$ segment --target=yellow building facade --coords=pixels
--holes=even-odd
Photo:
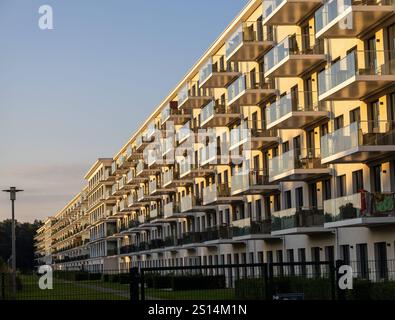
[[[86,174],[87,187],[55,219],[51,253],[54,265],[61,269],[86,268],[93,271],[126,270],[133,266],[172,266],[202,264],[335,260],[358,261],[358,267],[370,260],[385,261],[395,259],[395,66],[395,5],[390,1],[364,2],[345,0],[324,1],[289,0],[265,1],[252,0],[247,5],[116,155],[110,159],[99,159]],[[74,234],[64,240],[57,228],[81,197],[80,206],[85,214],[76,217],[75,224],[86,225],[76,239]],[[79,243],[80,238],[83,244],[74,248],[82,249],[73,256],[65,243]]]

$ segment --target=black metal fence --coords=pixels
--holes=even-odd
[[[107,270],[101,273],[94,273],[86,271],[53,271],[52,289],[46,289],[50,284],[45,277],[34,272],[18,274],[15,289],[10,273],[0,273],[0,300],[129,300],[134,301],[157,300],[300,300],[367,299],[395,299],[395,260],[384,261],[359,261],[345,263],[341,261],[265,263],[216,265],[176,266],[165,267],[135,268],[122,272],[118,270]],[[339,279],[343,276],[339,271],[342,265],[351,266],[353,289],[341,290],[339,286]]]

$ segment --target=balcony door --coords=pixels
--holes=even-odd
[[[365,61],[366,65],[365,66],[369,73],[376,73],[377,67],[378,69],[377,63],[376,44],[376,38],[374,37],[370,37],[366,42],[366,47],[367,51],[365,53]]]
[[[299,104],[298,87],[297,85],[291,88],[291,98],[292,110],[295,111],[298,109]]]
[[[369,109],[368,108],[369,126],[369,132],[374,133],[377,131],[377,133],[379,132],[380,128],[380,104],[378,100],[371,102]]]

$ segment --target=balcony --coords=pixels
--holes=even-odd
[[[143,159],[143,154],[142,156],[141,152],[137,152],[133,149],[131,145],[129,145],[126,152],[126,158],[130,163],[134,163],[139,160]]]
[[[126,182],[129,189],[133,189],[137,187],[138,187],[140,182],[143,182],[147,179],[139,177],[141,178],[139,178],[135,176],[135,171],[132,171],[132,170],[128,172],[126,178]]]
[[[178,179],[178,173],[175,173],[173,168],[172,168],[163,173],[163,187],[166,188],[172,188],[185,186],[193,183],[193,180],[191,179]]]
[[[314,97],[318,97],[316,92],[298,92],[298,94],[293,94],[289,93],[281,97],[266,108],[266,113],[267,129],[299,129],[311,126],[315,124],[329,119],[330,113],[325,103],[314,101]]]
[[[237,63],[230,62],[225,64],[223,56],[214,56],[210,57],[200,70],[199,73],[199,84],[200,88],[225,88],[227,84],[228,84],[240,74],[239,72]]]
[[[355,0],[334,0],[330,1],[325,1],[323,6],[315,12],[315,18],[316,38],[354,38],[358,37],[394,13],[395,8],[393,0],[365,1]]]
[[[375,227],[395,224],[395,193],[376,193],[362,192],[347,196],[324,201],[325,223],[325,228],[359,227]]]
[[[237,149],[235,148],[243,147],[244,150],[257,150],[261,148],[266,148],[272,145],[277,145],[280,139],[278,135],[276,130],[268,130],[263,128],[259,128],[259,124],[251,121],[243,121],[240,125],[235,128],[231,129],[230,134],[230,141],[229,150],[232,151]]]
[[[297,25],[308,16],[312,12],[323,4],[323,0],[265,0],[263,2],[263,25]]]
[[[140,187],[137,192],[137,198],[138,202],[143,203],[147,203],[151,201],[155,201],[161,198],[161,196],[155,195],[157,196],[151,195],[149,194],[147,189],[147,192],[144,187]]]
[[[103,180],[106,182],[113,182],[115,180],[115,176],[112,172],[112,168],[110,169],[111,168],[106,168],[104,172],[104,175]]]
[[[395,123],[392,121],[358,121],[346,126],[326,135],[321,138],[322,164],[341,163],[363,163],[385,157],[395,154],[395,132],[394,127]]]
[[[116,202],[116,198],[115,195],[113,195],[112,189],[106,189],[104,198],[106,203],[114,203]]]
[[[185,216],[185,214],[181,214],[180,209],[177,202],[173,201],[174,202],[170,202],[164,205],[164,216],[166,219],[171,218],[177,218]]]
[[[231,195],[233,196],[235,195],[270,194],[274,192],[279,192],[280,185],[269,182],[269,178],[266,171],[262,170],[257,170],[255,171],[233,173],[231,181],[232,182]]]
[[[151,180],[149,183],[149,191],[150,195],[164,195],[176,192],[176,189],[166,187],[162,187],[158,182],[157,180]]]
[[[134,193],[132,194],[133,193],[129,194],[128,199],[128,207],[131,208],[138,208],[142,206],[142,205],[143,204],[139,203],[137,194]]]
[[[215,183],[203,189],[203,203],[201,204],[206,205],[210,204],[212,205],[227,204],[238,201],[242,201],[244,197],[238,196],[234,196],[231,192],[231,188],[227,185],[229,184],[220,184],[218,185]]]
[[[119,208],[119,212],[124,213],[130,211],[130,207],[128,205],[128,201],[127,199],[123,199],[120,201]]]
[[[152,209],[151,208],[149,215],[150,221],[161,218],[163,218],[163,212],[159,209],[161,208],[156,207]]]
[[[185,158],[184,158],[180,161],[179,165],[180,171],[180,179],[188,178],[189,179],[200,177],[204,177],[210,174],[214,173],[214,169],[210,168],[204,168],[200,167],[197,163],[193,163],[192,157],[190,156]]]
[[[255,21],[253,22],[246,22],[240,25],[232,35],[227,40],[225,44],[226,50],[226,61],[256,61],[269,49],[274,45],[273,33],[268,28],[263,26],[260,22]]]
[[[187,121],[176,133],[176,139],[179,145],[185,141],[193,135],[193,131],[191,129],[191,121]]]
[[[199,164],[201,167],[208,166],[216,165],[221,163],[221,148],[218,146],[216,141],[212,142],[210,142],[207,146],[203,146],[203,147],[199,149]],[[227,155],[223,155],[226,156],[227,158]]]
[[[162,159],[167,163],[168,163],[174,160],[175,152],[174,136],[172,135],[168,137],[163,139],[162,142],[161,151],[162,149],[162,157],[166,159]]]
[[[287,37],[279,43],[264,56],[264,77],[299,77],[315,68],[321,64],[326,62],[326,56],[324,53],[324,45],[323,41],[317,41],[316,44],[307,48],[302,48],[301,43],[310,43],[309,35],[305,36],[293,34]]]
[[[140,153],[144,150],[147,145],[152,142],[152,139],[148,139],[146,136],[146,133],[142,134],[139,134],[136,138],[136,146],[135,150]]]
[[[136,177],[148,177],[151,175],[155,175],[158,171],[159,173],[159,169],[152,169],[148,167],[149,166],[145,164],[144,161],[139,161],[139,162],[136,167]]]
[[[333,64],[328,69],[321,71],[318,75],[318,80],[319,100],[363,100],[368,96],[372,95],[392,85],[395,80],[395,65],[393,61],[384,62],[390,52],[384,51],[352,51],[347,56]]]
[[[324,225],[324,213],[322,209],[310,208],[307,209],[303,208],[291,208],[289,209],[273,212],[272,213],[272,230],[271,234],[275,236],[293,234],[313,234],[319,232],[325,232]]]
[[[262,73],[251,73],[247,74],[243,74],[230,84],[227,89],[228,101],[228,107],[255,106],[260,104],[264,100],[276,94],[277,91],[274,88],[270,83],[265,81]]]
[[[202,212],[208,211],[215,210],[215,206],[213,205],[210,206],[204,205],[202,199],[192,194],[188,194],[181,198],[180,205],[180,209],[181,213],[185,213]]]
[[[271,182],[278,181],[276,182],[285,181],[308,181],[314,179],[318,179],[327,176],[331,174],[331,169],[326,165],[321,163],[321,159],[318,149],[300,149],[296,150],[291,150],[269,160],[269,181]]]
[[[200,128],[219,127],[225,127],[235,120],[240,118],[240,111],[239,107],[229,107],[225,105],[219,105],[214,101],[210,101],[206,106],[202,108],[200,115]]]
[[[147,164],[149,169],[151,170],[156,169],[160,169],[163,164],[164,166],[165,160],[163,159],[162,152],[162,147],[161,143],[156,143],[153,145],[151,145],[144,150],[144,160]]]
[[[172,122],[174,126],[175,125],[180,125],[191,119],[192,117],[190,113],[183,112],[178,110],[177,103],[178,102],[172,102],[172,103],[166,106],[161,113],[161,123],[162,127],[166,122]]]
[[[197,82],[195,83],[191,83],[191,89],[188,83],[183,86],[178,93],[178,106],[179,110],[190,109],[198,109],[208,102],[213,99],[213,94],[210,89],[206,89],[200,88]]]
[[[271,233],[271,220],[269,219],[261,221],[255,221],[250,218],[244,218],[246,219],[234,220],[232,223],[232,234],[233,238],[244,239],[248,238],[249,239],[259,239],[272,238]]]

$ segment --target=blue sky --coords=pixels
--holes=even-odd
[[[169,92],[248,1],[244,0],[158,0],[148,1],[114,0],[0,0],[0,188],[15,185],[26,190],[19,198],[17,204],[17,218],[24,222],[44,218],[57,212],[81,189],[85,172],[98,157],[112,157],[127,140],[138,126]],[[51,5],[54,11],[54,30],[44,31],[38,28],[39,7],[45,4]],[[6,194],[0,194],[0,220],[10,216],[9,202]]]

